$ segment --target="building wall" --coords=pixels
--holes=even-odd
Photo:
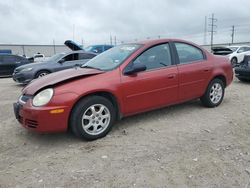
[[[6,44],[0,44],[0,50],[3,49],[8,49],[12,50],[12,53],[15,54],[21,55],[25,55],[28,57],[30,57],[39,52],[39,53],[43,54],[47,57],[49,57],[57,53],[70,51],[71,50],[67,47],[63,45],[24,45]],[[231,44],[227,43],[221,44],[215,44],[212,46],[221,46],[240,45],[250,45],[250,42],[240,42],[242,43],[237,43]],[[211,47],[210,45],[203,45],[201,46],[209,51],[210,51]]]
[[[69,48],[63,45],[27,45],[16,45],[0,44],[0,50],[3,49],[8,49],[12,50],[12,54],[25,55],[28,57],[30,57],[39,52],[39,53],[43,54],[48,57],[53,55],[56,53],[65,52],[71,50]]]

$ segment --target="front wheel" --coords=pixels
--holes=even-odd
[[[224,96],[225,86],[222,80],[218,79],[213,79],[208,86],[206,91],[204,95],[200,98],[201,101],[204,106],[212,108],[213,107],[219,106],[223,100]]]
[[[43,70],[41,71],[40,71],[36,74],[35,78],[40,78],[45,76],[49,74],[50,72]]]
[[[109,100],[103,97],[99,96],[89,96],[91,97],[84,98],[78,102],[74,108],[71,113],[70,123],[70,127],[73,133],[77,136],[86,140],[93,140],[106,136],[109,131],[110,131],[113,124],[114,124],[115,118],[116,113],[113,105]]]

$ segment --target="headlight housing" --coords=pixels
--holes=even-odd
[[[32,70],[34,68],[24,68],[26,69],[22,69],[21,72],[27,72]]]
[[[51,99],[54,93],[53,89],[51,88],[47,88],[49,89],[45,89],[40,92],[36,95],[35,96],[32,101],[33,106],[38,107],[46,105]]]

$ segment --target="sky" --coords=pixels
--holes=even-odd
[[[250,0],[244,0],[233,1],[225,0],[94,0],[4,0],[0,0],[0,44],[53,44],[53,40],[57,44],[63,44],[64,41],[70,39],[80,44],[86,45],[95,44],[109,44],[112,37],[112,44],[116,40],[117,44],[157,38],[179,38],[191,41],[200,44],[210,44],[210,34],[207,32],[205,38],[205,17],[207,17],[207,31],[210,31],[211,19],[212,12],[217,20],[216,24],[214,39],[214,44],[223,43],[231,43],[232,26],[235,25],[235,42],[250,42]]]

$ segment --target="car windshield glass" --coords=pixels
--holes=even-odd
[[[50,62],[54,61],[52,62],[60,60],[65,54],[66,53],[60,53],[56,54],[48,58],[46,61],[52,61]]]
[[[234,52],[239,48],[237,47],[229,47],[229,49],[230,49]]]
[[[83,67],[90,68],[94,68],[106,71],[109,70],[111,70],[117,67],[123,63],[126,58],[127,58],[135,51],[141,46],[137,44],[126,44],[124,45],[120,45],[110,49],[111,50],[106,51],[87,62],[86,64],[81,67],[85,68]]]

